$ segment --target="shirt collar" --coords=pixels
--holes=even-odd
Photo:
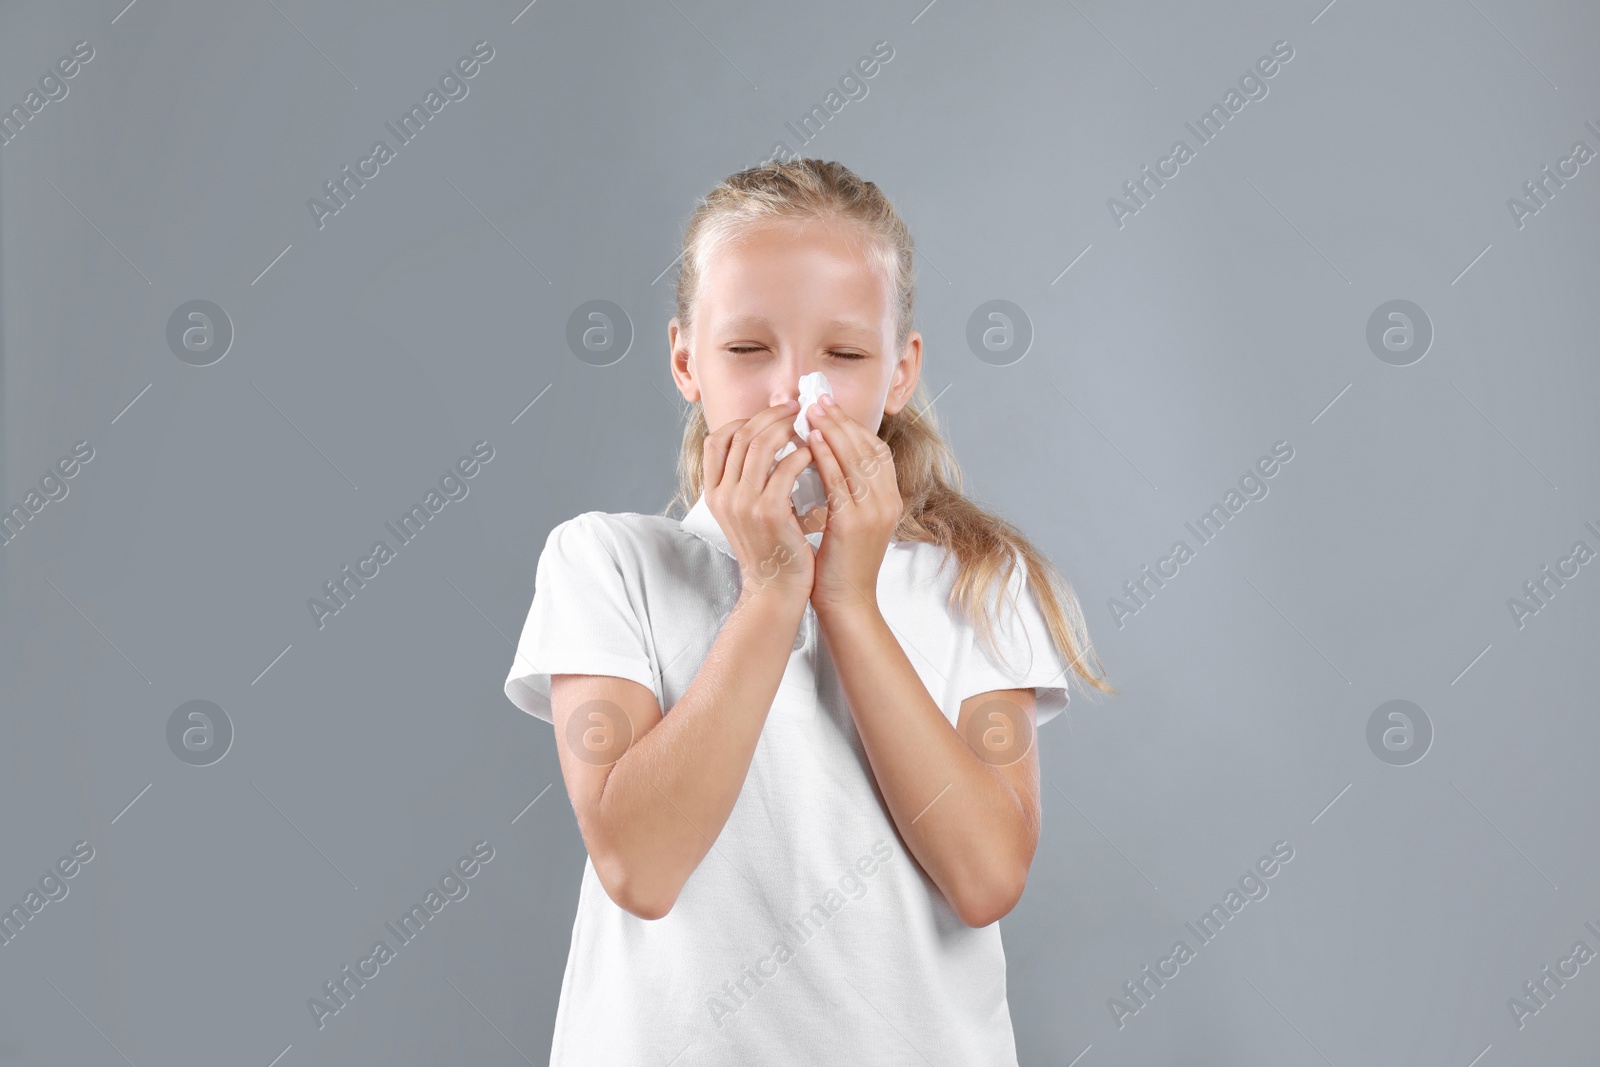
[[[728,540],[708,505],[703,490],[696,502],[681,522],[682,528],[706,541],[731,558],[736,558]],[[804,535],[814,549],[819,547],[825,531]],[[899,543],[898,539],[891,537],[890,543],[891,547]]]

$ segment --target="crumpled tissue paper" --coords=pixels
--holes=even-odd
[[[807,439],[811,429],[805,413],[824,394],[833,395],[833,390],[824,373],[819,371],[803,375],[798,380],[800,411],[793,424],[794,431],[803,440]],[[797,514],[804,515],[812,509],[826,504],[826,494],[820,474],[814,465],[809,465],[800,473],[791,492],[791,498]],[[791,440],[776,455],[774,464],[798,449]]]

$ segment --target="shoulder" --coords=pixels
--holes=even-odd
[[[636,531],[646,528],[654,521],[669,522],[662,517],[630,512],[613,513],[596,510],[591,510],[573,516],[557,524],[551,531],[551,536],[633,536]]]
[[[664,515],[632,512],[610,512],[591,510],[566,519],[551,529],[545,547],[546,554],[595,556],[603,553],[619,565],[640,568],[669,563],[674,556],[681,555],[694,538],[682,528],[681,521]]]
[[[954,601],[953,590],[960,571],[960,560],[953,551],[933,542],[899,541],[891,545],[882,569],[897,597],[930,621],[962,627],[970,621]],[[993,617],[1003,621],[1033,606],[1030,571],[1021,553],[1013,553],[1010,571],[996,576],[983,592],[980,604],[976,589],[972,594],[971,610],[977,612],[994,611]]]
[[[880,568],[880,600],[888,597],[910,618],[925,626],[948,623],[951,619],[948,610],[949,597],[959,570],[959,561],[949,549],[932,542],[903,540],[891,543]]]
[[[893,542],[885,558],[885,566],[892,564],[906,579],[920,588],[935,586],[942,592],[948,593],[959,572],[960,560],[952,550],[933,542],[904,540]],[[1028,573],[1025,560],[1019,552],[1012,555],[1014,564],[1005,582],[1008,592],[1014,594],[1025,587]]]

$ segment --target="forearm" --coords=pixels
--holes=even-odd
[[[867,756],[890,813],[909,850],[964,920],[1006,910],[1024,882],[1036,839],[1022,803],[1004,776],[974,753],[935,703],[877,606],[869,603],[819,616],[819,626],[835,664]]]
[[[742,597],[714,641],[698,673],[682,698],[617,761],[607,778],[597,807],[603,838],[609,842],[610,859],[630,897],[650,910],[664,914],[720,833],[740,793],[767,717],[788,662],[806,601],[777,591],[763,590]]]

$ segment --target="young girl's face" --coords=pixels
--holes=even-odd
[[[798,397],[798,379],[805,374],[821,370],[829,381],[840,410],[875,434],[885,413],[897,413],[909,399],[920,371],[921,336],[912,331],[903,350],[894,350],[894,312],[887,278],[866,258],[849,223],[787,220],[760,224],[722,247],[707,263],[694,309],[695,327],[690,345],[676,316],[668,323],[673,375],[685,399],[702,403],[708,428],[713,431],[731,421],[750,418],[767,408]],[[796,445],[807,443],[790,434]]]

